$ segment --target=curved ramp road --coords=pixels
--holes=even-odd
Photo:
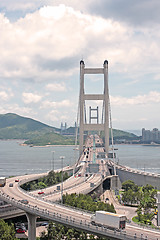
[[[19,176],[19,182],[15,182],[15,178],[8,178],[5,187],[0,189],[0,197],[5,201],[20,209],[24,210],[27,214],[29,227],[29,240],[36,240],[36,231],[35,227],[36,217],[39,216],[49,220],[82,230],[86,231],[93,234],[104,237],[108,237],[111,239],[126,239],[130,240],[135,239],[139,240],[142,239],[155,240],[160,239],[160,232],[149,229],[143,229],[139,227],[127,224],[125,231],[116,231],[110,230],[102,226],[102,227],[95,226],[91,224],[91,219],[92,213],[86,212],[88,211],[79,210],[56,203],[55,201],[59,200],[61,195],[60,191],[54,191],[57,186],[54,186],[44,190],[45,193],[43,197],[38,195],[36,191],[29,193],[21,189],[20,185],[28,181],[33,180],[39,177],[47,174],[26,175],[24,176]],[[86,179],[85,174],[85,170],[88,165],[88,161],[82,164],[83,161],[87,161],[85,155],[82,155],[80,164],[82,165],[81,172],[82,177],[71,177],[64,182],[63,187],[63,193],[70,193],[74,192],[79,193],[87,193],[93,190],[90,183],[94,183],[94,187],[101,185],[103,180],[101,174],[97,173],[89,175]],[[105,161],[101,161],[100,166],[101,170],[107,171],[107,166]],[[94,149],[90,148],[89,153],[89,160],[91,163],[93,154],[93,150]],[[13,187],[9,187],[9,183],[13,183]],[[20,201],[25,199],[24,203]],[[27,199],[28,203],[29,204],[25,204]],[[99,160],[96,160],[98,164]]]

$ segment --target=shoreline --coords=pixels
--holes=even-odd
[[[40,148],[43,148],[43,147],[54,147],[55,146],[57,147],[59,146],[59,147],[63,147],[63,146],[69,147],[69,146],[75,146],[75,145],[44,145],[44,146],[43,145],[42,146],[36,146],[36,145],[34,145],[32,146],[32,145],[24,144],[23,142],[22,144],[19,144],[20,146],[28,146],[28,147],[40,147]],[[77,145],[76,146],[77,146]]]

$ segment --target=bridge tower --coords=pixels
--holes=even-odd
[[[109,102],[108,81],[108,61],[106,60],[104,61],[103,68],[85,68],[85,65],[83,60],[81,60],[80,63],[80,98],[79,107],[80,117],[79,138],[79,153],[80,155],[83,151],[84,133],[84,131],[104,131],[105,137],[105,150],[107,155],[108,155],[109,147]],[[87,100],[92,100],[94,101],[101,100],[103,101],[104,111],[104,119],[102,123],[99,123],[98,118],[98,107],[97,110],[97,123],[91,123],[91,121],[88,123],[85,122],[85,101]],[[104,90],[102,94],[85,94],[84,87],[84,78],[85,74],[103,74],[104,78]],[[90,116],[92,110],[96,110],[90,108]]]

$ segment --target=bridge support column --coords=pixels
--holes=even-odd
[[[89,132],[94,131],[101,132],[99,131],[104,131],[105,137],[105,151],[108,156],[109,148],[109,101],[108,80],[108,61],[106,60],[104,61],[103,68],[85,68],[85,65],[83,60],[81,60],[80,63],[80,90],[79,107],[80,117],[79,138],[79,154],[81,155],[83,151],[84,136],[84,132],[87,131]],[[84,76],[87,74],[102,74],[104,77],[104,90],[102,94],[87,94],[85,93],[84,84]],[[103,118],[100,124],[98,120],[99,118],[98,107],[95,109],[95,106],[93,109],[90,105],[90,117],[89,122],[87,121],[86,112],[86,101],[102,101],[102,108]],[[91,112],[92,110],[96,110],[98,112],[97,113],[96,117],[91,117]],[[97,123],[94,123],[90,121],[94,119],[97,119]]]
[[[37,216],[31,214],[26,212],[26,214],[28,221],[28,240],[36,240],[36,220]]]

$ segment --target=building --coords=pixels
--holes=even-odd
[[[154,128],[154,129],[150,131],[151,130],[145,130],[145,128],[143,128],[142,131],[142,142],[147,143],[155,142],[156,143],[160,143],[160,130],[159,132],[158,128]]]
[[[61,134],[62,134],[66,133],[67,127],[67,123],[65,122],[64,126],[62,122],[61,123]]]

